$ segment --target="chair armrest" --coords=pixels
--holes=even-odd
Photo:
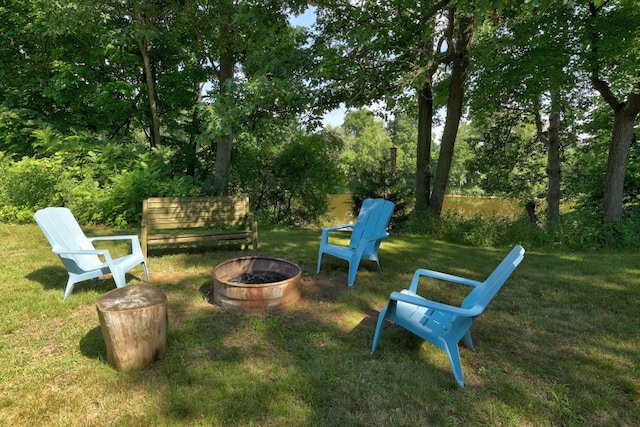
[[[483,308],[479,306],[474,306],[470,308],[461,308],[430,300],[419,296],[401,292],[392,292],[390,296],[390,300],[397,301],[446,312],[456,315],[466,317],[475,317],[482,313]]]
[[[328,244],[329,234],[329,232],[338,230],[346,228],[352,228],[354,224],[347,224],[343,225],[340,225],[322,228],[321,243],[322,244]]]
[[[352,223],[348,223],[350,224],[338,225],[329,227],[325,227],[321,229],[324,231],[326,230],[329,231],[333,231],[345,228],[351,228],[355,225]]]
[[[423,269],[419,269],[415,271],[414,276],[410,285],[409,290],[415,293],[417,290],[418,284],[420,277],[428,277],[443,281],[454,283],[467,285],[476,287],[482,284],[482,282],[453,275],[446,273],[439,272],[431,270]]]
[[[100,236],[88,238],[89,241],[99,241],[118,240],[131,240],[136,239],[139,237],[136,235],[121,235],[117,236]]]
[[[53,249],[52,252],[53,253],[57,255],[108,255],[110,251],[106,250],[78,250],[74,251],[64,250],[57,250]]]
[[[139,239],[137,235],[120,235],[116,236],[100,236],[89,238],[87,239],[92,242],[95,241],[104,241],[125,240],[130,240],[131,244],[131,249],[132,253],[140,253],[142,252]]]
[[[390,236],[390,234],[389,233],[385,231],[384,233],[379,235],[366,238],[363,237],[360,242],[364,241],[366,243],[373,241],[376,241]]]
[[[53,249],[52,252],[57,255],[95,255],[104,257],[105,262],[111,267],[113,262],[112,258],[110,254],[109,250],[104,249],[92,250],[79,250],[75,251],[63,250],[57,250]]]

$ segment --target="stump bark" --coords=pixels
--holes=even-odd
[[[113,290],[98,300],[96,304],[102,332],[106,345],[108,362],[116,369],[123,370],[148,367],[155,359],[165,353],[168,322],[167,299],[164,293],[158,288],[148,285],[133,285]]]

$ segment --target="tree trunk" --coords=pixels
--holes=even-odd
[[[111,291],[97,301],[96,306],[102,332],[106,345],[108,362],[117,370],[140,369],[148,366],[158,357],[166,353],[168,320],[166,295],[158,288],[150,285],[131,285]]]
[[[624,181],[629,157],[629,153],[633,135],[633,127],[640,110],[640,95],[635,95],[635,105],[630,101],[622,105],[622,107],[615,111],[615,116],[613,132],[609,152],[604,184],[604,217],[605,221],[617,221],[622,218],[622,214],[624,190]]]
[[[426,212],[428,209],[428,204],[430,189],[430,174],[432,134],[433,100],[433,94],[431,81],[427,81],[424,85],[418,96],[418,135],[416,169],[416,204],[415,208],[417,212]]]
[[[604,221],[619,221],[622,217],[624,189],[624,181],[633,134],[634,123],[640,113],[640,85],[638,81],[633,85],[625,102],[620,102],[612,90],[609,83],[600,78],[601,64],[601,53],[598,47],[601,40],[600,34],[593,30],[590,34],[591,42],[591,54],[587,57],[591,63],[591,82],[593,86],[614,111],[614,124],[609,151],[606,171],[604,180],[603,197]],[[589,28],[597,28],[596,22],[600,7],[593,1],[589,1],[589,11],[591,20]],[[640,71],[636,77],[640,79]]]
[[[622,217],[624,189],[624,182],[631,144],[633,137],[633,129],[635,121],[640,113],[640,83],[636,84],[630,93],[626,102],[619,102],[613,93],[608,83],[597,78],[597,71],[592,77],[592,84],[612,108],[614,112],[614,124],[608,157],[603,189],[604,221],[619,221]]]
[[[549,118],[549,132],[547,142],[548,153],[547,162],[548,189],[547,194],[547,219],[548,223],[553,223],[559,218],[560,212],[561,188],[561,171],[560,148],[560,137],[559,133],[560,125],[560,113],[559,96],[555,93],[551,93],[551,110]]]
[[[160,122],[157,101],[157,96],[155,88],[155,78],[151,64],[151,60],[148,53],[149,45],[148,41],[145,39],[139,39],[139,46],[143,60],[146,85],[148,90],[149,103],[150,107],[150,113],[152,118],[151,137],[150,143],[151,147],[159,146],[161,144],[160,129]]]
[[[195,100],[196,108],[193,108],[191,116],[191,123],[189,131],[189,140],[185,150],[185,160],[186,166],[185,174],[194,178],[196,178],[196,172],[198,164],[197,154],[198,136],[202,131],[202,125],[198,107],[203,103],[203,95],[204,83],[198,83],[195,88],[195,92],[196,96]]]
[[[224,0],[221,6],[220,30],[220,38],[222,42],[222,50],[220,54],[220,64],[218,74],[218,78],[220,93],[224,96],[228,91],[228,86],[231,82],[234,76],[235,57],[234,53],[233,30],[232,24],[233,16],[233,0]],[[228,186],[231,161],[231,156],[233,145],[233,135],[230,129],[229,133],[217,142],[214,184],[214,193],[218,195],[229,195],[229,190]]]
[[[440,152],[433,189],[429,204],[429,210],[433,215],[440,216],[446,192],[456,139],[461,118],[464,96],[464,91],[467,75],[467,69],[469,62],[469,50],[473,31],[474,17],[464,16],[460,18],[458,33],[453,60],[453,65],[447,104],[447,111]]]
[[[528,221],[530,225],[537,225],[538,221],[538,220],[535,209],[536,208],[536,204],[534,200],[530,200],[525,203],[525,210],[527,214]]]

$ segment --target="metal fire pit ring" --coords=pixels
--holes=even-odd
[[[296,264],[283,259],[268,257],[243,257],[229,260],[218,264],[213,270],[213,281],[214,303],[220,306],[256,311],[281,310],[293,306],[300,299],[300,286],[301,268]]]

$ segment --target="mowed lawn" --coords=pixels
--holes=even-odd
[[[444,353],[401,328],[386,327],[374,356],[370,352],[377,316],[392,291],[408,287],[415,268],[429,268],[483,281],[510,249],[466,247],[409,235],[395,235],[384,241],[379,254],[384,273],[380,276],[372,263],[363,262],[353,288],[346,286],[347,263],[326,255],[320,275],[315,272],[320,233],[315,231],[260,230],[260,250],[241,252],[235,244],[199,250],[155,250],[148,261],[152,284],[161,288],[168,297],[169,325],[167,354],[147,369],[121,372],[109,366],[96,310],[96,300],[115,287],[112,278],[78,284],[68,300],[62,303],[67,274],[36,225],[0,225],[0,426],[388,426],[551,425],[632,426],[640,423],[640,253],[600,252],[571,253],[528,249],[525,259],[472,328],[475,352],[460,346],[466,388],[458,388]],[[211,288],[213,267],[224,260],[247,255],[276,256],[292,261],[302,267],[302,299],[293,309],[278,313],[245,313],[212,305],[202,296]],[[427,282],[420,292],[429,298],[451,303],[459,302],[468,289]],[[126,234],[137,230],[87,229],[87,234]],[[128,274],[128,284],[140,283],[143,276],[139,266]],[[110,246],[117,255],[126,249],[122,246]],[[335,236],[335,241],[346,242],[346,236]]]

